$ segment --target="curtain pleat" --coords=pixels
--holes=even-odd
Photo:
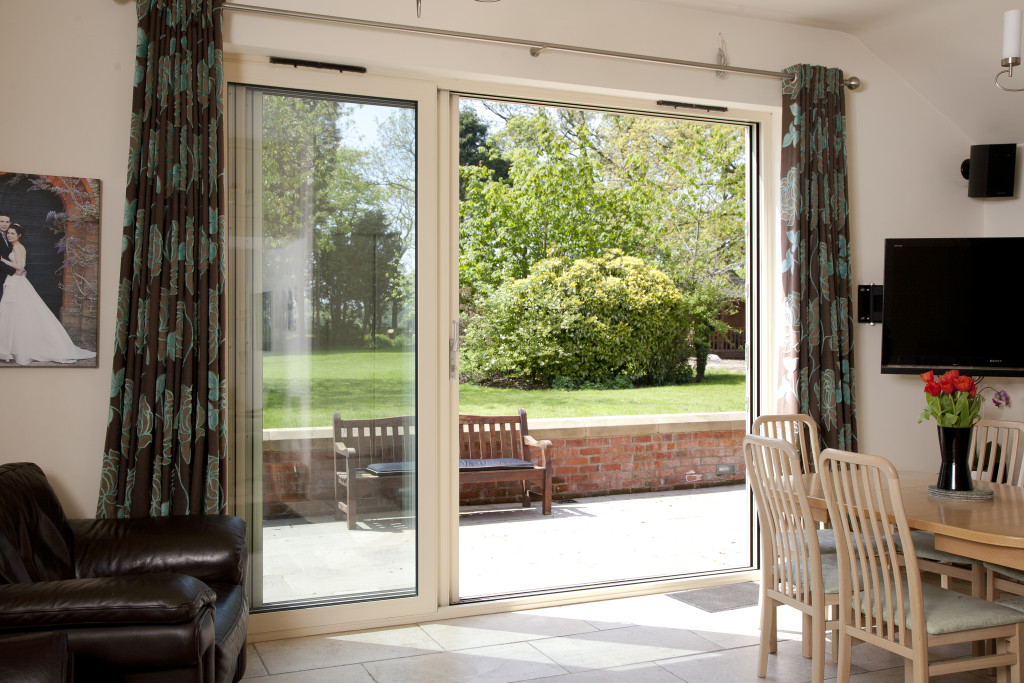
[[[223,306],[225,271],[223,88],[221,0],[138,0],[138,31],[113,370],[97,517],[128,517],[222,513],[226,506],[226,435],[225,352]]]
[[[845,95],[842,70],[800,64],[785,70],[796,77],[783,83],[783,122],[781,202],[782,206],[782,281],[785,317],[781,361],[780,413],[806,413],[817,422],[823,446],[855,451],[857,443],[852,292],[847,187]]]

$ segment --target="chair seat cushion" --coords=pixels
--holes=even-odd
[[[519,469],[534,469],[533,463],[519,459],[511,458],[491,458],[489,459],[459,459],[459,466],[460,471],[470,470],[475,471]]]
[[[367,472],[377,476],[386,476],[412,474],[415,470],[415,463],[410,461],[400,461],[398,462],[372,463],[364,468]]]
[[[925,531],[912,531],[911,536],[914,546],[915,553],[917,557],[938,562],[962,564],[973,564],[974,560],[963,556],[936,550],[935,545],[935,537],[933,533]],[[897,533],[893,536],[896,547],[902,552],[903,548]]]
[[[1011,605],[1000,602],[991,602],[930,584],[922,584],[926,630],[929,635],[939,635],[1024,622],[1024,612]],[[902,580],[905,600],[906,628],[912,628],[912,617],[906,578]],[[868,595],[864,593],[862,602],[866,602]],[[870,610],[875,613],[873,603]]]
[[[1019,582],[1024,582],[1024,571],[1009,567],[987,562],[985,562],[984,567],[991,570],[996,573]]]

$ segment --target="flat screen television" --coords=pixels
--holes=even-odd
[[[881,373],[921,373],[931,370],[942,372],[953,368],[975,376],[1024,376],[1024,308],[1020,304],[1024,272],[1024,238],[916,238],[912,239],[886,239],[885,244]]]

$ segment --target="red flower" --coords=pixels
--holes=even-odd
[[[927,383],[924,391],[932,396],[938,396],[942,391],[940,385],[936,382],[932,381]]]
[[[939,381],[938,383],[941,389],[942,393],[946,394],[950,394],[954,393],[955,388],[953,379],[948,377],[944,375]]]
[[[953,383],[957,391],[969,392],[974,386],[974,378],[970,376],[961,376],[954,379]]]
[[[934,372],[929,370],[928,372],[920,374],[920,377],[926,384],[934,382]]]
[[[976,385],[972,385],[970,388],[969,393],[969,398],[973,399],[976,395],[978,389]]]
[[[957,379],[960,375],[958,370],[953,369],[948,371],[940,378],[940,382],[944,380],[953,380]]]

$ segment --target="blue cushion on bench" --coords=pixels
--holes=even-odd
[[[372,463],[363,469],[377,476],[400,475],[413,473],[415,470],[415,463],[408,461],[399,461],[401,462],[378,463]]]
[[[482,471],[491,470],[524,469],[534,469],[534,464],[520,459],[510,458],[494,458],[492,459],[459,459],[459,470],[467,470]]]

